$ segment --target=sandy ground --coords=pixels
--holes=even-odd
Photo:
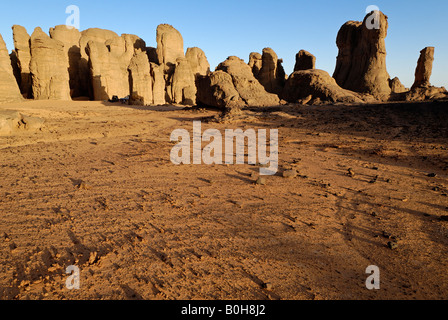
[[[0,299],[418,299],[448,299],[448,221],[443,221],[448,213],[448,102],[362,106],[288,106],[261,111],[248,111],[240,120],[227,123],[208,121],[219,113],[212,110],[183,110],[177,107],[142,108],[96,102],[29,102],[1,106],[46,119],[46,125],[40,133],[21,132],[14,137],[0,137]],[[174,144],[168,140],[173,129],[184,128],[192,132],[192,120],[203,120],[202,129],[261,128],[278,128],[280,172],[275,176],[267,177],[267,185],[254,184],[260,167],[252,165],[175,165],[170,162],[170,151]],[[67,290],[65,269],[74,264],[81,269],[80,290]],[[368,290],[365,285],[369,264],[380,268],[380,290]],[[283,178],[282,171],[295,167],[300,176],[291,179]],[[397,242],[398,248],[390,249],[387,242]]]

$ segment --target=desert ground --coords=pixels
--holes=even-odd
[[[291,104],[279,107],[247,109],[239,116],[220,122],[218,110],[170,106],[136,107],[114,103],[79,101],[29,101],[1,106],[46,119],[45,126],[38,132],[21,132],[0,139],[0,299],[223,299],[302,300],[345,299],[446,299],[448,295],[448,101],[365,105],[304,106]],[[266,185],[257,184],[259,165],[175,165],[170,161],[171,131],[182,128],[192,132],[192,120],[202,120],[202,129],[279,129],[279,173],[266,178]],[[66,289],[66,267],[76,265],[80,270],[80,290]],[[365,284],[369,264],[380,268],[380,290],[368,290]],[[294,178],[284,178],[282,172],[294,168],[299,174]]]

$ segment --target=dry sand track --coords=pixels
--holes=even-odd
[[[135,108],[97,102],[31,102],[2,106],[46,119],[46,127],[38,133],[22,132],[12,137],[0,137],[0,299],[416,299],[446,299],[448,295],[448,222],[441,219],[448,214],[448,102],[362,106],[291,106],[263,111],[247,111],[244,118],[227,124],[205,121],[216,115],[216,111],[186,110],[177,107]],[[279,128],[280,174],[267,178],[267,185],[253,184],[258,167],[249,165],[172,165],[169,155],[174,143],[169,141],[170,133],[179,127],[192,131],[192,120],[203,120],[203,129],[252,128]],[[65,268],[73,263],[81,269],[81,289],[71,291],[65,288]],[[381,290],[367,291],[365,268],[375,264],[381,269]],[[282,170],[296,168],[300,176],[293,179],[282,178]],[[398,249],[387,248],[387,243],[398,239]]]

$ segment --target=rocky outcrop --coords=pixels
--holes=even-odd
[[[171,75],[174,71],[178,58],[185,58],[184,51],[182,34],[172,26],[167,24],[162,24],[157,27],[156,35],[158,63],[164,66],[165,73]]]
[[[386,52],[385,39],[387,35],[388,25],[387,16],[380,12],[372,12],[366,16],[363,22],[350,21],[343,25],[338,34],[337,39],[337,45],[339,49],[337,60],[336,68],[333,76],[341,87],[352,91],[371,94],[379,98],[387,97],[391,92],[388,80],[390,78],[386,69]],[[378,15],[380,29],[368,27],[367,24],[373,14]]]
[[[185,55],[190,65],[192,71],[195,77],[200,76],[204,76],[210,73],[210,65],[204,52],[202,49],[195,47],[191,48],[188,48]]]
[[[32,87],[34,100],[44,100],[48,99],[55,100],[71,100],[70,94],[69,77],[66,54],[63,43],[57,40],[52,39],[38,27],[34,31],[31,37],[31,55],[30,70],[32,78]]]
[[[88,94],[83,92],[80,78],[80,74],[81,52],[79,45],[81,34],[77,29],[73,28],[69,28],[65,25],[59,25],[55,27],[50,29],[49,33],[51,38],[59,41],[64,44],[64,51],[67,61],[67,66],[69,74],[69,79],[70,93],[71,97],[78,97]]]
[[[122,37],[118,37],[108,40],[104,43],[93,41],[89,41],[87,45],[87,50],[89,57],[89,64],[92,82],[94,100],[108,100],[115,96],[123,98],[130,94],[128,67],[128,63],[125,48],[125,41]]]
[[[262,56],[261,54],[256,52],[252,52],[249,56],[249,65],[252,70],[252,72],[256,78],[257,78],[262,67]]]
[[[307,70],[311,69],[315,69],[316,57],[307,51],[303,50],[300,50],[296,55],[296,62],[295,64],[294,71]]]
[[[415,81],[411,89],[420,88],[426,88],[430,86],[430,77],[431,77],[434,58],[434,54],[435,48],[433,47],[425,47],[420,53],[420,55],[415,73]]]
[[[151,68],[151,76],[153,83],[152,89],[153,91],[153,101],[154,105],[162,105],[166,104],[166,91],[165,87],[166,83],[164,77],[164,72],[163,67],[151,62],[150,64]]]
[[[216,107],[225,110],[238,109],[245,106],[246,104],[241,98],[233,83],[232,77],[226,72],[220,70],[211,73],[207,76],[198,77],[197,86],[197,99],[199,104],[207,106]]]
[[[79,67],[79,77],[81,88],[82,95],[90,97],[92,99],[94,99],[94,94],[92,84],[93,80],[91,77],[91,73],[89,65],[89,56],[87,52],[87,45],[89,41],[92,41],[101,44],[105,44],[106,40],[112,39],[118,37],[118,36],[115,32],[108,30],[96,28],[91,28],[81,32],[81,36],[79,42],[81,57]]]
[[[259,73],[257,78],[263,86],[267,92],[278,94],[281,93],[285,84],[285,73],[282,64],[282,60],[278,58],[276,54],[273,49],[269,48],[264,48],[262,56],[262,67]]]
[[[131,60],[129,67],[130,91],[130,104],[137,105],[149,105],[153,104],[154,100],[153,95],[153,80],[152,82],[150,63],[146,52],[139,51],[136,52]]]
[[[417,87],[409,91],[403,93],[395,94],[391,95],[389,101],[406,101],[410,102],[421,101],[433,100],[446,99],[448,98],[448,91],[443,87],[438,87],[431,86],[427,87]]]
[[[268,93],[260,83],[254,76],[250,67],[241,59],[235,56],[231,56],[217,67],[215,72],[206,77],[201,78],[198,82],[198,102],[205,105],[217,106],[223,108],[237,106],[274,106],[280,103],[278,96],[274,94]]]
[[[317,69],[303,70],[294,72],[288,79],[282,94],[282,98],[291,103],[305,103],[319,101],[331,103],[335,103],[339,102],[346,103],[363,103],[363,100],[354,92],[341,88],[331,76],[325,71]]]
[[[17,55],[18,65],[21,73],[20,84],[20,90],[25,98],[32,98],[32,81],[30,71],[31,52],[30,51],[30,36],[25,28],[19,25],[15,25],[12,27],[13,33],[13,37],[16,55]]]
[[[121,36],[105,33],[104,36],[110,36],[111,38],[103,42],[100,40],[92,40],[87,43],[86,51],[89,57],[90,78],[92,79],[93,96],[95,100],[108,100],[115,96],[122,98],[130,95],[130,89],[128,68],[135,53],[140,52],[146,48],[144,41],[135,35],[124,34]]]
[[[0,109],[0,136],[7,136],[21,130],[34,131],[40,130],[45,122],[42,118],[26,116],[14,110]]]
[[[389,85],[391,89],[391,93],[402,93],[408,91],[410,91],[409,90],[405,88],[405,87],[401,82],[398,77],[396,77],[392,79],[389,79]]]
[[[178,58],[176,62],[174,73],[172,79],[171,91],[172,102],[177,104],[192,105],[196,105],[196,92],[195,77],[191,69],[189,61],[185,58]]]
[[[11,62],[6,45],[1,35],[0,36],[0,102],[19,101],[23,99],[18,85],[15,77],[13,73],[13,69],[11,65]]]

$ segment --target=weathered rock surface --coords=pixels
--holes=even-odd
[[[405,88],[405,87],[401,82],[398,77],[396,77],[394,78],[389,80],[389,84],[392,93],[402,93],[408,91],[410,91],[409,90]]]
[[[108,40],[104,43],[93,41],[89,41],[87,45],[87,51],[89,55],[89,63],[91,74],[94,100],[110,100],[114,95],[123,98],[130,94],[128,67],[128,62],[127,58],[124,38],[116,36],[115,38]]]
[[[18,65],[21,73],[20,86],[20,90],[25,98],[32,98],[32,81],[30,71],[31,52],[30,51],[30,36],[27,31],[23,26],[17,25],[12,26],[13,33],[13,37],[16,55],[17,55]]]
[[[261,54],[256,52],[252,52],[249,56],[249,65],[252,70],[252,72],[256,78],[257,78],[262,67],[262,56]]]
[[[151,76],[153,83],[152,90],[153,88],[153,103],[156,105],[162,105],[166,104],[166,92],[165,87],[166,83],[164,77],[164,72],[163,67],[152,62],[150,63],[151,69]]]
[[[217,66],[216,71],[205,77],[201,77],[198,81],[198,102],[201,104],[225,108],[231,108],[245,106],[274,106],[280,103],[278,96],[274,94],[268,93],[260,83],[254,76],[250,67],[242,59],[232,56]]]
[[[311,69],[315,69],[316,57],[307,51],[303,50],[300,50],[296,55],[296,62],[295,64],[294,71],[307,70]]]
[[[285,74],[284,70],[282,66],[282,60],[278,58],[276,54],[273,49],[269,48],[264,48],[262,56],[262,67],[259,73],[257,78],[263,86],[267,92],[278,94],[281,93],[285,84]]]
[[[94,100],[110,100],[114,95],[123,98],[130,95],[130,88],[128,68],[135,52],[140,52],[146,48],[144,41],[135,35],[124,34],[121,36],[114,36],[104,42],[92,40],[88,42],[86,50],[89,56],[89,64],[91,75]]]
[[[172,101],[177,104],[194,105],[196,104],[196,92],[195,77],[191,69],[189,61],[185,58],[178,58],[176,62],[174,73],[172,79],[172,84],[171,88],[172,92]]]
[[[226,110],[236,108],[240,108],[245,106],[245,102],[241,98],[233,83],[231,75],[223,71],[219,70],[209,74],[208,76],[199,77],[197,83],[197,96],[198,104],[215,107]]]
[[[417,87],[413,89],[402,94],[397,95],[391,98],[392,101],[396,100],[397,101],[418,101],[433,100],[444,99],[448,98],[448,91],[443,87],[438,87],[431,86],[427,87]]]
[[[52,39],[38,27],[34,31],[31,37],[31,55],[30,70],[32,78],[33,99],[40,100],[50,99],[55,100],[71,100],[70,94],[69,77],[66,54],[64,50],[64,44],[57,40]]]
[[[94,99],[94,94],[92,84],[93,80],[91,77],[91,73],[89,63],[89,56],[87,52],[87,45],[89,41],[97,42],[104,45],[107,40],[112,39],[118,37],[118,36],[115,32],[108,30],[96,28],[91,28],[81,32],[81,36],[79,42],[81,57],[79,68],[79,80],[81,85],[80,89],[83,95],[90,97],[92,99]]]
[[[74,28],[69,28],[65,25],[59,25],[50,29],[50,38],[60,41],[64,44],[64,49],[65,55],[67,59],[67,66],[69,74],[69,83],[70,87],[71,97],[78,97],[88,95],[88,92],[83,92],[80,77],[81,50],[79,45],[81,36],[81,32]]]
[[[0,102],[19,101],[23,99],[18,85],[15,76],[14,76],[10,58],[6,45],[1,35],[0,36]]]
[[[162,24],[157,27],[156,35],[158,63],[164,66],[164,69],[167,74],[172,74],[176,65],[178,58],[185,58],[184,51],[183,40],[182,36],[179,31],[172,26],[167,24]]]
[[[281,97],[289,102],[294,103],[298,102],[303,103],[313,102],[315,100],[332,103],[340,102],[345,103],[363,103],[363,100],[354,92],[339,87],[334,78],[333,78],[325,71],[317,69],[312,69],[308,70],[303,70],[294,72],[287,81]]]
[[[154,100],[153,95],[153,83],[151,75],[151,69],[149,60],[146,52],[137,51],[132,58],[129,66],[130,84],[130,104],[137,105],[149,105],[153,104]]]
[[[204,52],[202,49],[195,47],[191,48],[188,48],[186,52],[186,58],[190,64],[191,70],[193,73],[195,77],[200,76],[204,76],[210,73],[210,65]]]
[[[277,95],[268,93],[255,77],[254,77],[251,69],[243,60],[234,56],[232,56],[217,66],[216,70],[221,70],[231,75],[233,83],[242,100],[246,103],[247,106],[271,106],[279,104],[279,99]]]
[[[426,88],[430,86],[430,77],[431,77],[434,58],[434,54],[435,48],[433,47],[425,47],[420,53],[420,55],[415,73],[415,81],[411,89],[420,88],[418,87]]]
[[[4,109],[0,109],[0,136],[5,136],[10,135],[17,131],[22,130],[36,131],[42,128],[45,120],[40,118],[27,116],[22,114],[17,111]]]
[[[388,80],[390,78],[387,72],[386,65],[386,52],[385,39],[387,35],[388,23],[387,16],[380,12],[372,12],[366,16],[363,22],[350,21],[343,25],[340,30],[337,37],[337,45],[339,49],[337,60],[336,68],[333,76],[341,87],[352,91],[371,94],[379,98],[383,98],[389,95],[391,91]],[[371,20],[371,16],[376,14],[379,21],[380,29],[368,29],[367,22]]]

